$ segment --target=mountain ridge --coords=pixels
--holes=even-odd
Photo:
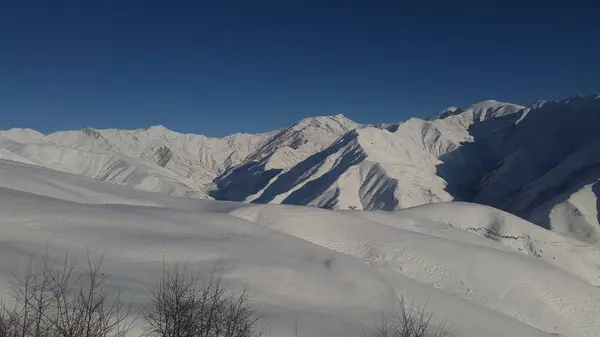
[[[527,107],[493,100],[480,101],[465,108],[450,107],[428,118],[413,118],[394,124],[358,124],[342,114],[305,118],[285,128],[258,134],[238,133],[221,138],[179,133],[161,125],[132,130],[86,128],[72,131],[59,131],[45,135],[34,130],[14,128],[0,133],[0,158],[38,165],[113,183],[180,196],[258,203],[300,204],[333,209],[395,210],[428,203],[458,200],[473,201],[505,210],[565,235],[595,244],[599,242],[597,194],[600,171],[594,158],[600,157],[600,137],[594,131],[594,125],[600,125],[600,95],[570,97],[559,101],[537,101]]]

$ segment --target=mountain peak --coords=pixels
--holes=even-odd
[[[153,134],[162,134],[170,132],[174,132],[163,125],[161,124],[157,125],[155,125],[150,127],[146,129],[147,132]]]
[[[443,119],[453,115],[455,115],[461,112],[463,110],[459,108],[454,106],[449,106],[437,114],[427,118],[425,119],[428,120]]]
[[[333,119],[344,119],[348,120],[350,119],[346,117],[343,113],[340,113],[338,114],[327,116]]]
[[[511,104],[509,103],[500,102],[496,100],[484,100],[471,105],[467,108],[467,110],[472,109],[485,109],[498,106],[500,105]]]
[[[341,113],[339,114],[310,117],[302,119],[300,122],[305,121],[352,121],[343,114]]]
[[[465,109],[452,106],[445,109],[438,114],[425,119],[426,120],[430,121],[438,119],[444,119],[453,116],[461,115],[466,116],[466,115],[471,116],[481,121],[490,118],[497,117],[517,112],[525,108],[524,106],[493,100],[484,100],[471,105]]]
[[[32,134],[38,136],[44,136],[44,134],[36,130],[29,128],[25,128],[15,127],[8,130],[4,131],[3,132],[15,134],[19,133],[23,133]]]
[[[312,117],[306,118],[299,121],[292,126],[293,129],[298,130],[303,129],[307,127],[326,128],[342,128],[348,130],[352,129],[357,127],[357,124],[342,114],[338,114],[336,115],[332,115]]]

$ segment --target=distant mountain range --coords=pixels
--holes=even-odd
[[[341,115],[307,118],[286,128],[263,134],[236,134],[223,138],[212,138],[199,135],[178,133],[161,126],[135,130],[105,130],[87,129],[59,132],[46,135],[30,129],[13,129],[0,132],[0,158],[41,166],[108,182],[177,196],[259,203],[308,205],[333,209],[395,210],[430,203],[456,200],[476,202],[505,210],[556,232],[596,245],[600,244],[600,95],[572,97],[561,101],[539,101],[527,107],[495,101],[484,101],[463,109],[451,107],[428,119],[413,118],[396,124],[360,125]]]

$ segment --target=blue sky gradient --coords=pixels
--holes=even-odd
[[[25,0],[1,2],[0,12],[0,128],[29,127],[45,132],[86,127],[105,128],[140,128],[161,124],[177,131],[219,136],[237,132],[262,132],[282,127],[304,117],[341,113],[358,122],[395,122],[414,116],[430,115],[450,105],[463,106],[489,98],[527,105],[536,99],[559,99],[574,95],[600,93],[600,4],[594,1],[403,1],[161,1],[111,0],[61,1]]]

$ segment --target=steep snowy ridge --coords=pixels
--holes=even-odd
[[[505,209],[516,214],[535,221],[540,225],[588,241],[597,241],[598,230],[597,221],[590,218],[591,210],[579,209],[571,203],[574,208],[567,211],[579,218],[577,222],[555,221],[562,216],[554,217],[554,206],[570,199],[572,194],[600,179],[600,171],[598,166],[600,135],[597,131],[597,127],[600,123],[600,99],[595,96],[575,97],[556,102],[547,102],[531,107],[525,117],[500,139],[485,140],[481,142],[482,148],[497,161],[497,165],[479,181],[473,201]],[[582,222],[584,217],[593,222]],[[593,200],[587,200],[585,204],[592,204]]]
[[[479,102],[472,105],[465,109],[461,109],[456,107],[448,107],[439,114],[429,118],[427,120],[445,119],[454,116],[460,116],[461,119],[468,120],[471,124],[477,121],[481,122],[487,119],[510,115],[516,113],[525,108],[524,106],[492,100],[488,100]]]
[[[293,149],[296,156],[303,159],[323,149],[328,146],[345,133],[358,127],[359,125],[340,114],[340,115],[309,118],[304,119],[278,133],[246,158],[246,162],[253,161],[257,161],[276,152],[280,148],[287,147]]]
[[[277,177],[272,183],[274,187],[264,189],[264,195],[253,200],[260,203],[269,202],[308,205],[337,209],[349,209],[390,210],[418,205],[425,203],[453,200],[453,196],[445,190],[446,184],[444,180],[436,175],[436,167],[441,164],[440,157],[459,148],[462,142],[473,141],[468,132],[468,126],[477,121],[514,113],[524,107],[491,101],[486,101],[464,110],[464,114],[449,117],[444,120],[439,119],[427,120],[412,118],[392,128],[370,127],[366,126],[346,134],[341,140]],[[325,169],[327,163],[333,163]]]
[[[290,169],[316,153],[331,145],[337,138],[360,126],[342,115],[336,115],[303,119],[297,123],[276,133],[253,152],[249,154],[242,164],[227,171],[215,179],[213,187],[212,196],[218,199],[241,201],[251,201],[257,199],[258,194],[271,182],[274,177]]]
[[[178,133],[161,126],[135,130],[105,130],[85,129],[44,135],[29,129],[15,129],[0,132],[0,157],[143,189],[181,196],[259,203],[278,203],[306,205],[335,209],[394,210],[428,203],[458,200],[473,201],[503,209],[557,232],[592,244],[600,244],[598,182],[600,178],[600,134],[596,129],[600,122],[600,95],[573,97],[557,102],[538,101],[528,107],[490,100],[477,103],[465,108],[451,107],[428,119],[411,118],[398,124],[360,125],[341,115],[306,118],[288,127],[265,134],[237,134],[223,138]]]
[[[451,196],[444,191],[444,181],[435,176],[435,167],[439,162],[436,157],[424,149],[424,143],[430,137],[428,132],[423,132],[422,123],[427,123],[419,119],[415,128],[412,120],[400,125],[400,129],[394,133],[375,127],[365,127],[349,132],[328,148],[308,158],[296,166],[277,176],[254,202],[261,203],[279,203],[309,205],[337,209],[374,209],[390,210],[438,201],[451,200]],[[413,130],[411,132],[399,130]]]

